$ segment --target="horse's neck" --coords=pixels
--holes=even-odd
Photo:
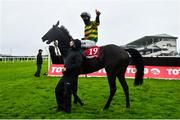
[[[64,59],[67,55],[68,50],[69,48],[61,46],[59,46],[59,49],[61,54],[63,58]]]

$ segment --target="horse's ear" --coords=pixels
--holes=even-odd
[[[59,19],[55,25],[53,25],[53,27],[57,27],[59,24]]]
[[[58,26],[59,24],[59,20],[58,20],[55,26]]]

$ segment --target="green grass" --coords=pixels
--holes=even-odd
[[[143,86],[138,87],[134,87],[133,84],[134,80],[130,79],[127,80],[129,87],[130,94],[131,108],[126,110],[125,106],[125,97],[122,88],[117,79],[117,91],[114,97],[109,110],[103,112],[102,110],[107,100],[109,93],[109,88],[108,83],[106,78],[80,78],[79,81],[78,93],[81,98],[85,104],[83,107],[79,105],[72,104],[72,114],[67,114],[63,112],[56,112],[56,103],[54,93],[54,89],[59,79],[58,77],[48,77],[43,75],[39,78],[35,78],[33,75],[36,70],[35,62],[20,62],[8,63],[0,62],[0,119],[5,119],[18,118],[29,119],[33,118],[40,119],[47,118],[47,119],[51,118],[55,119],[66,118],[68,119],[73,118],[79,119],[83,118],[96,119],[106,119],[110,118],[114,119],[139,118],[151,119],[156,118],[180,119],[180,81],[176,80],[166,81],[167,80],[145,79]],[[47,61],[43,65],[42,73],[47,72]]]

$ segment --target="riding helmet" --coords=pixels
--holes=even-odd
[[[81,15],[81,17],[86,16],[90,18],[91,18],[91,17],[90,13],[86,12],[82,12]]]

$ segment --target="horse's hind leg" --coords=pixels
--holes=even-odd
[[[129,94],[129,89],[127,83],[125,79],[125,75],[126,67],[125,68],[121,67],[120,70],[117,71],[117,76],[122,86],[126,99],[126,108],[130,108]]]
[[[110,94],[107,102],[104,108],[104,110],[108,109],[112,100],[113,96],[115,95],[116,89],[116,81],[115,83],[116,78],[115,74],[111,72],[112,73],[107,72],[108,81],[110,89]],[[106,71],[107,71],[107,70],[106,69]]]

